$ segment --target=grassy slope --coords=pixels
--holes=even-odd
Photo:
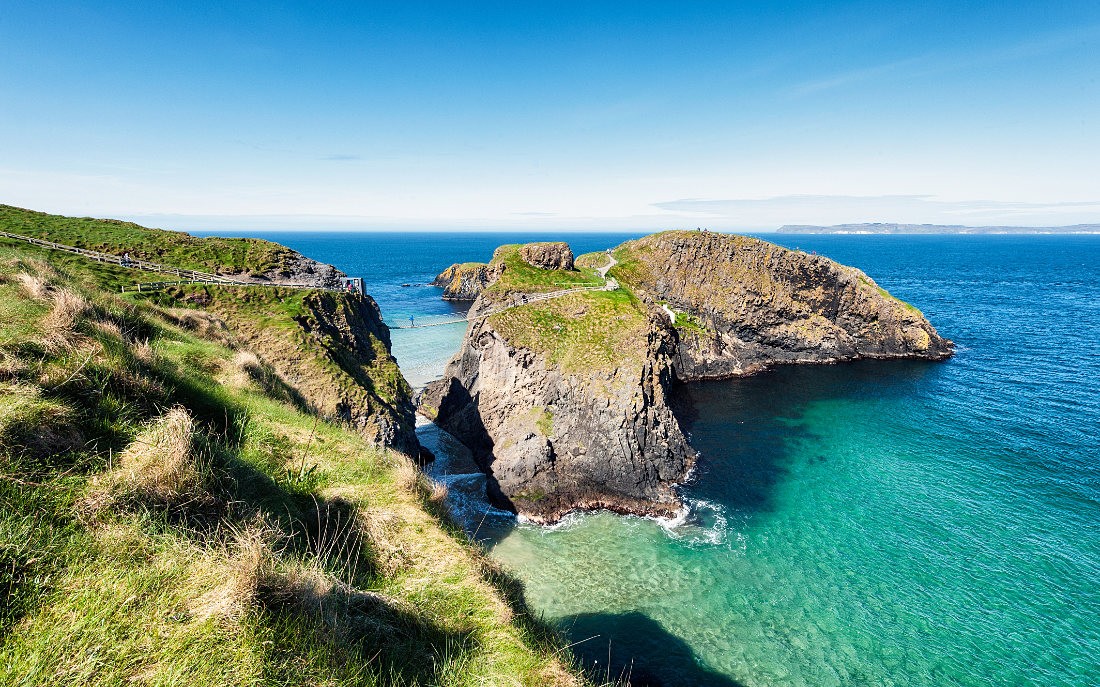
[[[40,252],[0,246],[0,683],[16,685],[75,684],[569,684],[576,681],[553,656],[557,648],[502,590],[515,590],[483,557],[439,520],[440,496],[403,456],[371,447],[358,435],[302,412],[279,377],[217,329],[207,339],[178,325],[180,313],[97,289],[97,269],[71,261],[58,270],[36,259]],[[150,449],[165,418],[182,413],[193,420],[180,446],[163,454]]]
[[[319,411],[331,416],[340,402],[350,402],[356,410],[365,413],[406,402],[412,393],[385,344],[373,335],[357,356],[348,355],[341,342],[320,332],[310,337],[298,322],[316,325],[313,305],[339,309],[344,296],[265,287],[186,286],[142,295],[126,294],[127,300],[148,299],[164,307],[180,306],[194,307],[197,302],[234,327],[236,336],[279,368],[281,375],[292,378]],[[216,272],[261,274],[283,263],[293,252],[278,244],[252,239],[198,238],[114,220],[63,217],[0,205],[0,230],[40,237],[62,243],[117,253],[129,250],[132,256],[157,260],[167,265],[208,270]],[[50,250],[0,237],[0,249],[7,247],[50,262],[53,266],[78,272],[103,290],[115,291],[154,279],[150,274],[86,260],[80,256]]]
[[[643,307],[627,290],[622,289],[612,292],[577,293],[508,310],[490,317],[490,323],[510,344],[545,354],[554,363],[571,372],[614,369],[645,361],[648,322]]]
[[[505,263],[505,269],[498,280],[488,289],[492,293],[502,293],[523,292],[527,293],[548,292],[583,286],[601,285],[603,282],[592,268],[581,268],[574,270],[548,270],[532,266],[522,259],[520,255],[521,244],[507,244],[496,249],[491,265]]]
[[[629,290],[621,288],[616,291],[578,293],[511,309],[491,317],[489,322],[509,343],[545,354],[553,362],[568,371],[608,370],[642,362],[645,352],[648,327],[645,309]],[[520,245],[504,245],[495,251],[494,262],[502,261],[507,265],[499,280],[489,290],[490,294],[534,293],[603,284],[595,269],[608,263],[604,253],[586,254],[577,259],[578,270],[547,270],[531,266],[520,258]]]
[[[0,229],[13,233],[45,239],[69,245],[121,255],[125,251],[136,259],[143,259],[182,268],[223,273],[247,273],[259,275],[283,269],[293,254],[291,250],[277,244],[259,239],[197,238],[184,233],[146,228],[136,224],[114,220],[66,217],[37,212],[0,204]]]

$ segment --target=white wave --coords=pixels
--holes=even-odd
[[[701,499],[684,499],[685,507],[672,518],[653,518],[670,537],[684,542],[696,544],[718,545],[725,542],[729,533],[728,519],[724,510],[720,505]]]

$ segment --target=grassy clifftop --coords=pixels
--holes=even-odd
[[[231,274],[262,275],[290,271],[298,253],[281,245],[259,239],[197,238],[184,233],[148,228],[129,222],[107,219],[65,217],[0,204],[0,229],[13,233],[44,239],[77,247],[120,255],[128,251],[133,258],[159,262],[180,268]]]
[[[149,301],[163,308],[202,311],[220,322],[220,327],[263,358],[300,393],[304,404],[327,418],[349,421],[374,443],[394,445],[415,455],[413,393],[389,351],[389,333],[371,297],[284,288],[198,285],[184,285],[150,293],[125,295],[130,302]],[[214,272],[260,275],[274,259],[297,270],[313,269],[312,277],[337,273],[330,266],[319,266],[294,251],[270,242],[247,239],[199,238],[115,221],[69,218],[0,206],[0,230],[37,236],[61,243],[86,246],[117,254],[127,251],[134,257],[148,257],[172,267],[195,265]],[[0,237],[0,248],[7,246],[83,277],[88,284],[107,291],[131,290],[135,284],[163,278],[149,273],[91,261],[81,256],[46,249]],[[187,258],[193,252],[201,258],[201,265]],[[146,247],[141,254],[133,246]]]
[[[567,296],[516,307],[490,317],[489,322],[509,343],[545,354],[552,361],[570,371],[607,370],[642,362],[645,356],[646,334],[648,330],[645,308],[627,288],[611,292],[598,291],[573,293]],[[515,294],[536,294],[605,284],[597,269],[608,263],[607,254],[597,253],[582,256],[577,260],[575,269],[540,268],[527,262],[521,255],[523,244],[507,244],[496,249],[490,268],[503,267],[499,277],[484,293],[492,303],[505,303]]]
[[[118,294],[113,285],[130,277],[125,271],[10,243],[0,243],[0,684],[385,685],[577,684],[550,635],[526,616],[507,577],[444,523],[441,488],[426,482],[409,457],[374,444],[352,423],[326,419],[302,381],[281,372],[292,364],[339,367],[348,384],[367,389],[378,404],[394,402],[404,383],[390,358],[377,368],[369,362],[389,356],[380,333],[366,337],[343,301],[318,294],[254,288],[190,287],[154,295]],[[362,378],[340,366],[339,354],[350,354],[367,369]],[[285,342],[283,368],[271,361],[279,340]],[[316,342],[332,349],[306,361]]]

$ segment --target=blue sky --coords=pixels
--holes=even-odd
[[[706,226],[716,229],[770,229],[785,223],[883,221],[1021,225],[1100,222],[1100,2],[769,2],[233,3],[67,3],[6,1],[0,14],[0,202],[67,214],[124,217],[171,228],[394,228],[637,229]]]

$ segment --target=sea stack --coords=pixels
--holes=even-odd
[[[889,295],[860,270],[752,238],[701,232],[667,232],[628,242],[609,252],[573,257],[547,244],[501,247],[477,273],[492,275],[479,287],[462,347],[440,379],[422,393],[419,409],[468,446],[489,478],[489,498],[496,504],[539,522],[553,522],[571,510],[597,508],[642,515],[669,515],[680,507],[673,487],[686,477],[695,456],[667,400],[674,383],[753,374],[776,364],[816,364],[868,358],[947,359],[953,350],[916,308]],[[605,281],[598,270],[612,263],[609,290],[590,290]],[[568,291],[564,295],[537,301],[537,293]]]

